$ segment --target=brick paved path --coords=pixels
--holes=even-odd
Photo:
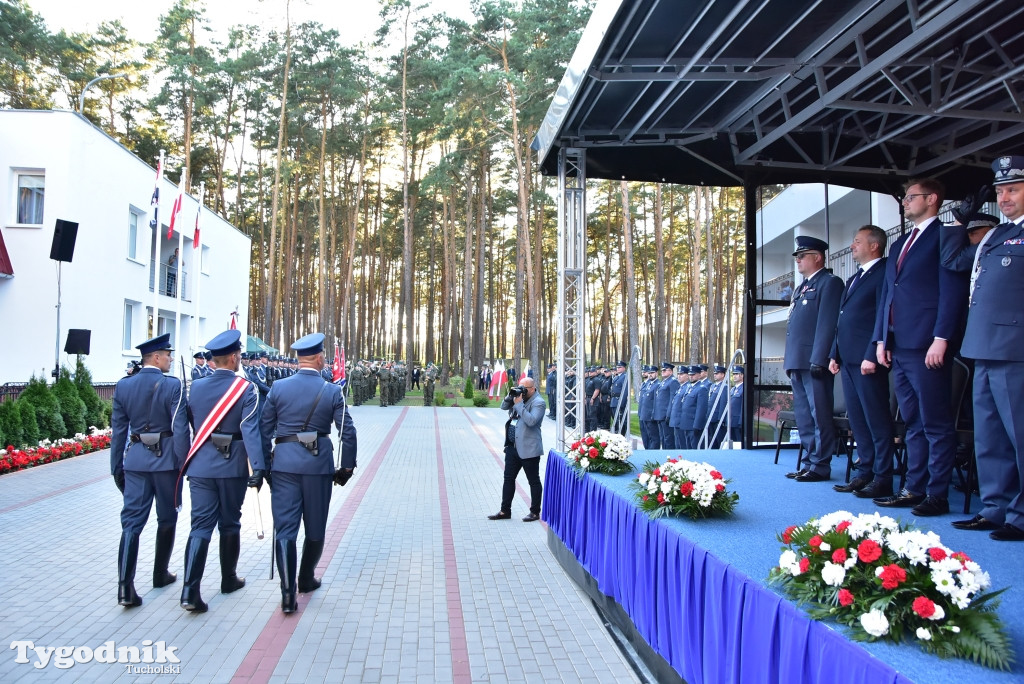
[[[494,409],[353,407],[359,437],[359,469],[346,487],[334,489],[324,557],[320,565],[324,586],[299,598],[300,612],[286,617],[280,611],[279,583],[269,579],[271,544],[270,494],[265,487],[259,496],[267,536],[256,540],[252,489],[243,509],[242,552],[238,567],[248,586],[232,595],[219,595],[219,564],[213,542],[202,589],[211,611],[196,616],[179,608],[184,543],[189,529],[187,486],[171,568],[180,580],[162,590],[150,587],[155,512],[142,538],[136,585],[145,605],[128,611],[116,605],[116,551],[119,535],[120,496],[110,478],[107,450],[0,478],[0,682],[71,681],[472,682],[625,682],[637,680],[588,601],[561,570],[547,549],[544,525],[519,521],[528,511],[528,495],[522,475],[511,521],[488,521],[485,516],[498,510],[502,472],[500,449],[505,413]],[[65,669],[57,668],[58,651],[43,668],[33,666],[42,658],[29,647],[100,647],[106,642],[158,652],[160,640],[180,661],[170,675],[147,672],[160,664],[135,663],[133,673],[123,663],[74,662],[75,653],[63,653]],[[545,419],[545,446],[553,445],[554,422]]]

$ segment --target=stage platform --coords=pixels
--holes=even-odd
[[[627,638],[643,637],[638,650],[665,679],[677,677],[690,684],[747,684],[959,682],[1007,684],[1024,682],[1024,572],[1024,544],[989,540],[987,533],[955,530],[948,523],[966,516],[957,512],[933,518],[914,519],[909,509],[880,509],[868,500],[834,492],[831,485],[842,482],[846,461],[835,460],[832,481],[825,483],[798,483],[783,477],[795,465],[795,452],[786,454],[774,465],[774,451],[636,451],[630,459],[635,466],[676,456],[714,464],[741,498],[732,518],[693,521],[675,518],[653,521],[635,507],[628,485],[636,475],[614,477],[589,474],[580,480],[555,451],[547,459],[542,517],[550,525],[549,546],[570,575],[611,607],[609,619],[628,615]],[[1011,672],[998,672],[961,660],[945,660],[925,653],[909,640],[901,644],[852,642],[841,624],[817,622],[765,583],[770,569],[776,565],[782,548],[775,535],[787,527],[841,509],[855,514],[878,512],[938,533],[947,547],[964,551],[991,575],[993,588],[1010,587],[1002,596],[999,611],[1019,660]],[[962,510],[963,496],[952,490],[950,504],[954,511]],[[971,514],[981,508],[975,497]]]

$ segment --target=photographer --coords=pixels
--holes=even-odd
[[[522,380],[520,386],[512,388],[502,402],[501,408],[509,411],[509,419],[506,423],[504,448],[505,456],[505,467],[501,506],[498,513],[488,516],[492,520],[511,519],[511,505],[515,487],[515,480],[521,468],[525,471],[531,490],[530,514],[523,518],[524,523],[539,520],[542,492],[542,487],[539,475],[540,456],[543,452],[541,429],[547,405],[537,392],[535,379],[527,377]]]

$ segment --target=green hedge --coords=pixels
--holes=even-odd
[[[32,404],[36,413],[36,423],[39,429],[40,438],[54,440],[62,438],[67,434],[67,428],[61,414],[61,409],[59,401],[42,378],[38,378],[33,374],[26,388],[19,397],[19,401],[25,401]]]
[[[86,419],[87,409],[86,405],[79,395],[78,389],[71,379],[69,368],[61,367],[58,379],[51,389],[52,394],[57,398],[65,427],[64,437],[72,438],[77,434],[87,432],[87,427]]]
[[[79,355],[77,359],[74,381],[79,396],[84,403],[86,408],[85,419],[87,426],[103,429],[109,426],[109,411],[105,405],[105,401],[99,397],[93,386],[91,374]]]

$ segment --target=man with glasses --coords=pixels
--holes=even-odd
[[[913,230],[893,243],[887,263],[874,332],[877,363],[892,369],[898,405],[906,425],[907,471],[905,488],[896,495],[873,499],[877,505],[885,507],[912,507],[913,516],[935,516],[949,512],[948,491],[954,460],[956,444],[950,397],[952,378],[952,359],[958,348],[967,294],[966,278],[940,265],[940,231],[942,224],[937,217],[944,197],[944,186],[935,179],[911,180],[902,201],[906,219],[914,224]]]
[[[786,475],[798,482],[822,482],[830,479],[831,470],[830,462],[835,451],[837,438],[833,422],[834,394],[834,378],[827,368],[839,312],[840,299],[844,288],[843,280],[824,269],[828,244],[820,239],[804,235],[796,237],[796,249],[793,254],[799,272],[803,279],[792,300],[787,328],[784,368],[793,386],[793,406],[806,466]]]

